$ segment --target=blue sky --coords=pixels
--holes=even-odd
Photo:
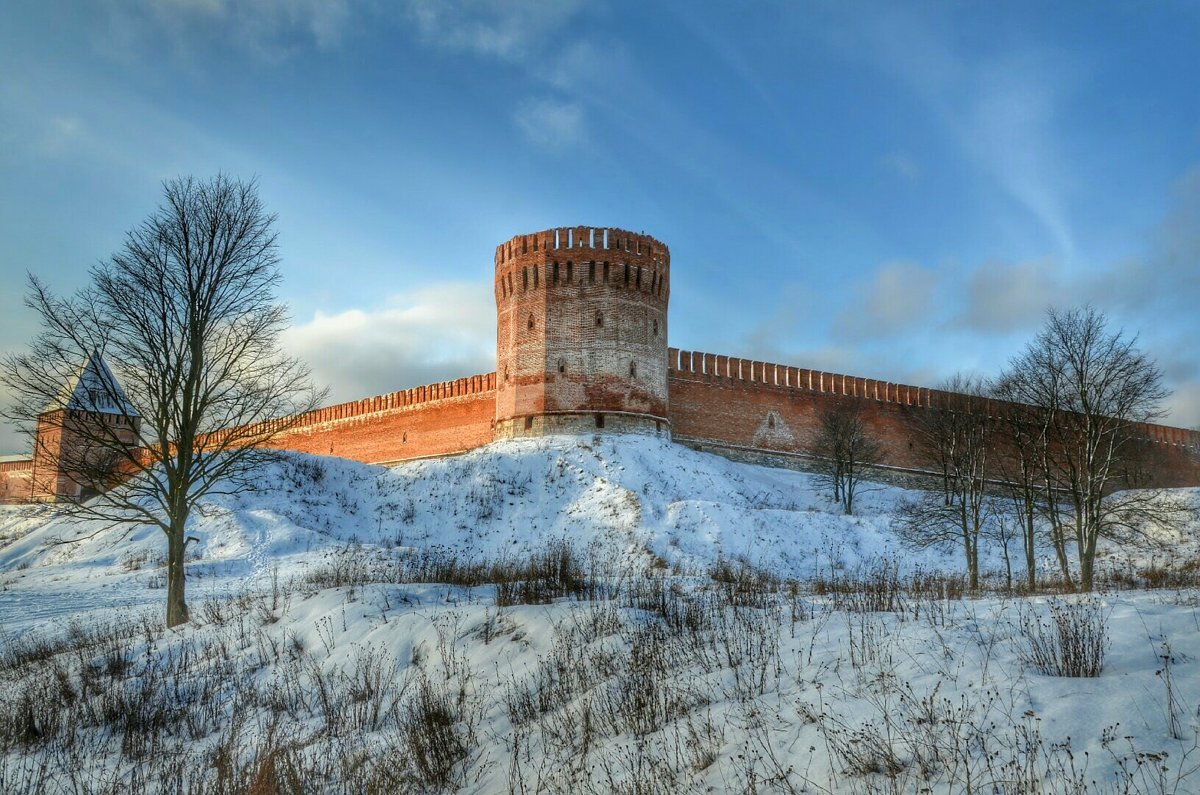
[[[158,202],[163,180],[179,174],[257,176],[265,203],[278,214],[284,275],[281,296],[293,310],[287,346],[307,359],[338,401],[487,370],[494,366],[493,249],[513,234],[562,225],[612,225],[650,233],[672,248],[672,345],[931,386],[958,370],[994,373],[1033,335],[1047,307],[1093,303],[1155,354],[1172,388],[1169,423],[1200,426],[1200,90],[1200,6],[1195,3],[646,3],[465,0],[355,3],[348,0],[105,0],[88,4],[48,1],[7,6],[0,38],[0,351],[17,350],[35,332],[20,289],[27,270],[70,292]],[[0,453],[20,446],[0,430]]]

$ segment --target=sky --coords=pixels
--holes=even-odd
[[[277,216],[283,279],[279,291],[294,321],[283,341],[341,401],[494,369],[495,311],[491,287],[494,247],[516,234],[571,225],[614,226],[648,233],[670,246],[673,266],[668,339],[673,346],[933,387],[956,372],[994,374],[1034,336],[1049,307],[1095,306],[1156,359],[1173,394],[1165,406],[1169,425],[1200,427],[1200,46],[1200,3],[1105,3],[609,2],[605,0],[257,0],[101,0],[76,3],[47,0],[6,6],[0,44],[0,353],[21,350],[37,331],[37,319],[22,305],[27,272],[70,294],[160,202],[163,181],[179,175],[256,177],[262,199]],[[0,453],[20,452],[24,442],[3,426]]]

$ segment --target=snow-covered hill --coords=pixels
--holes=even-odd
[[[960,570],[957,551],[906,549],[892,532],[893,517],[912,492],[876,485],[862,493],[856,517],[843,516],[813,475],[739,464],[645,437],[559,437],[494,444],[463,456],[384,468],[291,453],[262,474],[262,492],[210,499],[193,519],[188,591],[194,622],[181,630],[162,631],[162,537],[154,527],[102,528],[59,518],[47,507],[0,508],[0,790],[207,791],[725,792],[963,792],[965,781],[985,792],[1200,792],[1197,726],[1200,704],[1200,594],[1189,592],[1110,593],[1088,598],[942,599],[936,587],[919,592],[888,580],[893,574]],[[494,588],[391,576],[406,555],[533,572],[545,550],[575,549],[575,576],[620,579],[619,587],[547,604],[513,604]],[[1063,626],[1096,640],[1107,653],[1099,678],[1054,677],[1041,668],[1030,639],[1055,639]],[[1110,548],[1109,566],[1139,567],[1164,556],[1194,558],[1199,527],[1187,523],[1155,548]],[[886,574],[850,593],[807,587],[857,570]],[[988,548],[984,569],[1002,568],[1000,550]],[[1198,504],[1200,491],[1172,495]]]
[[[348,541],[452,550],[470,559],[521,558],[553,539],[564,539],[581,549],[597,543],[609,554],[636,558],[652,554],[676,569],[703,570],[719,558],[741,559],[783,575],[803,577],[835,567],[852,569],[864,562],[895,555],[909,564],[950,569],[958,566],[953,550],[902,551],[889,528],[894,509],[907,492],[891,486],[868,486],[860,498],[856,517],[844,516],[813,475],[735,463],[650,437],[556,437],[494,444],[459,457],[415,462],[391,469],[338,459],[291,454],[262,474],[260,493],[209,499],[188,529],[199,541],[189,548],[193,593],[200,595],[299,574]],[[55,541],[93,536],[99,524],[53,519],[46,508],[0,507],[0,539],[17,539],[0,549],[0,570],[6,571],[0,613],[40,620],[83,600],[92,606],[158,603],[156,564],[165,551],[161,531],[151,527],[103,533],[74,545],[47,546]],[[52,583],[77,597],[45,600]]]

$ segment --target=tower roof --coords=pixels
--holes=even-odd
[[[49,409],[63,408],[98,413],[128,416],[140,416],[129,401],[123,389],[99,352],[94,350],[72,378],[68,379]]]

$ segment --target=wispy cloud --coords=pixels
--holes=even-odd
[[[958,326],[979,331],[1005,333],[1037,327],[1048,308],[1061,302],[1066,294],[1055,264],[1049,261],[1030,262],[1017,264],[998,261],[988,261],[976,269],[968,279],[965,302],[954,302],[964,308],[954,323]]]
[[[919,164],[913,156],[905,152],[892,152],[880,159],[881,165],[888,171],[907,182],[915,182],[919,180],[922,172]]]
[[[524,102],[513,115],[514,123],[529,141],[537,145],[556,149],[560,149],[583,142],[585,138],[584,114],[582,106],[574,102],[562,102],[551,99],[540,99]]]
[[[833,45],[856,59],[868,59],[883,73],[899,79],[929,110],[968,159],[1038,223],[1057,249],[1057,254],[1069,262],[1076,248],[1064,194],[1071,182],[1065,163],[1060,109],[1076,85],[1081,68],[1062,52],[1045,48],[1009,49],[1002,58],[984,56],[960,46],[954,35],[955,26],[907,6],[894,6],[886,13],[871,16],[856,14],[846,16]]]
[[[108,18],[103,35],[96,38],[102,48],[127,56],[144,49],[156,49],[164,43],[177,58],[192,58],[199,47],[213,44],[232,45],[264,59],[280,60],[300,50],[315,47],[325,51],[341,46],[353,23],[354,15],[371,13],[373,6],[362,5],[352,8],[350,0],[256,0],[249,2],[230,0],[111,0],[103,5]]]
[[[541,46],[564,26],[585,5],[579,0],[408,0],[406,7],[409,16],[426,42],[441,47],[518,62],[544,57],[545,49]]]
[[[837,317],[832,332],[840,339],[859,341],[884,337],[928,323],[934,308],[933,301],[937,278],[933,270],[912,262],[891,262],[880,266],[869,281],[857,284],[850,305]]]

